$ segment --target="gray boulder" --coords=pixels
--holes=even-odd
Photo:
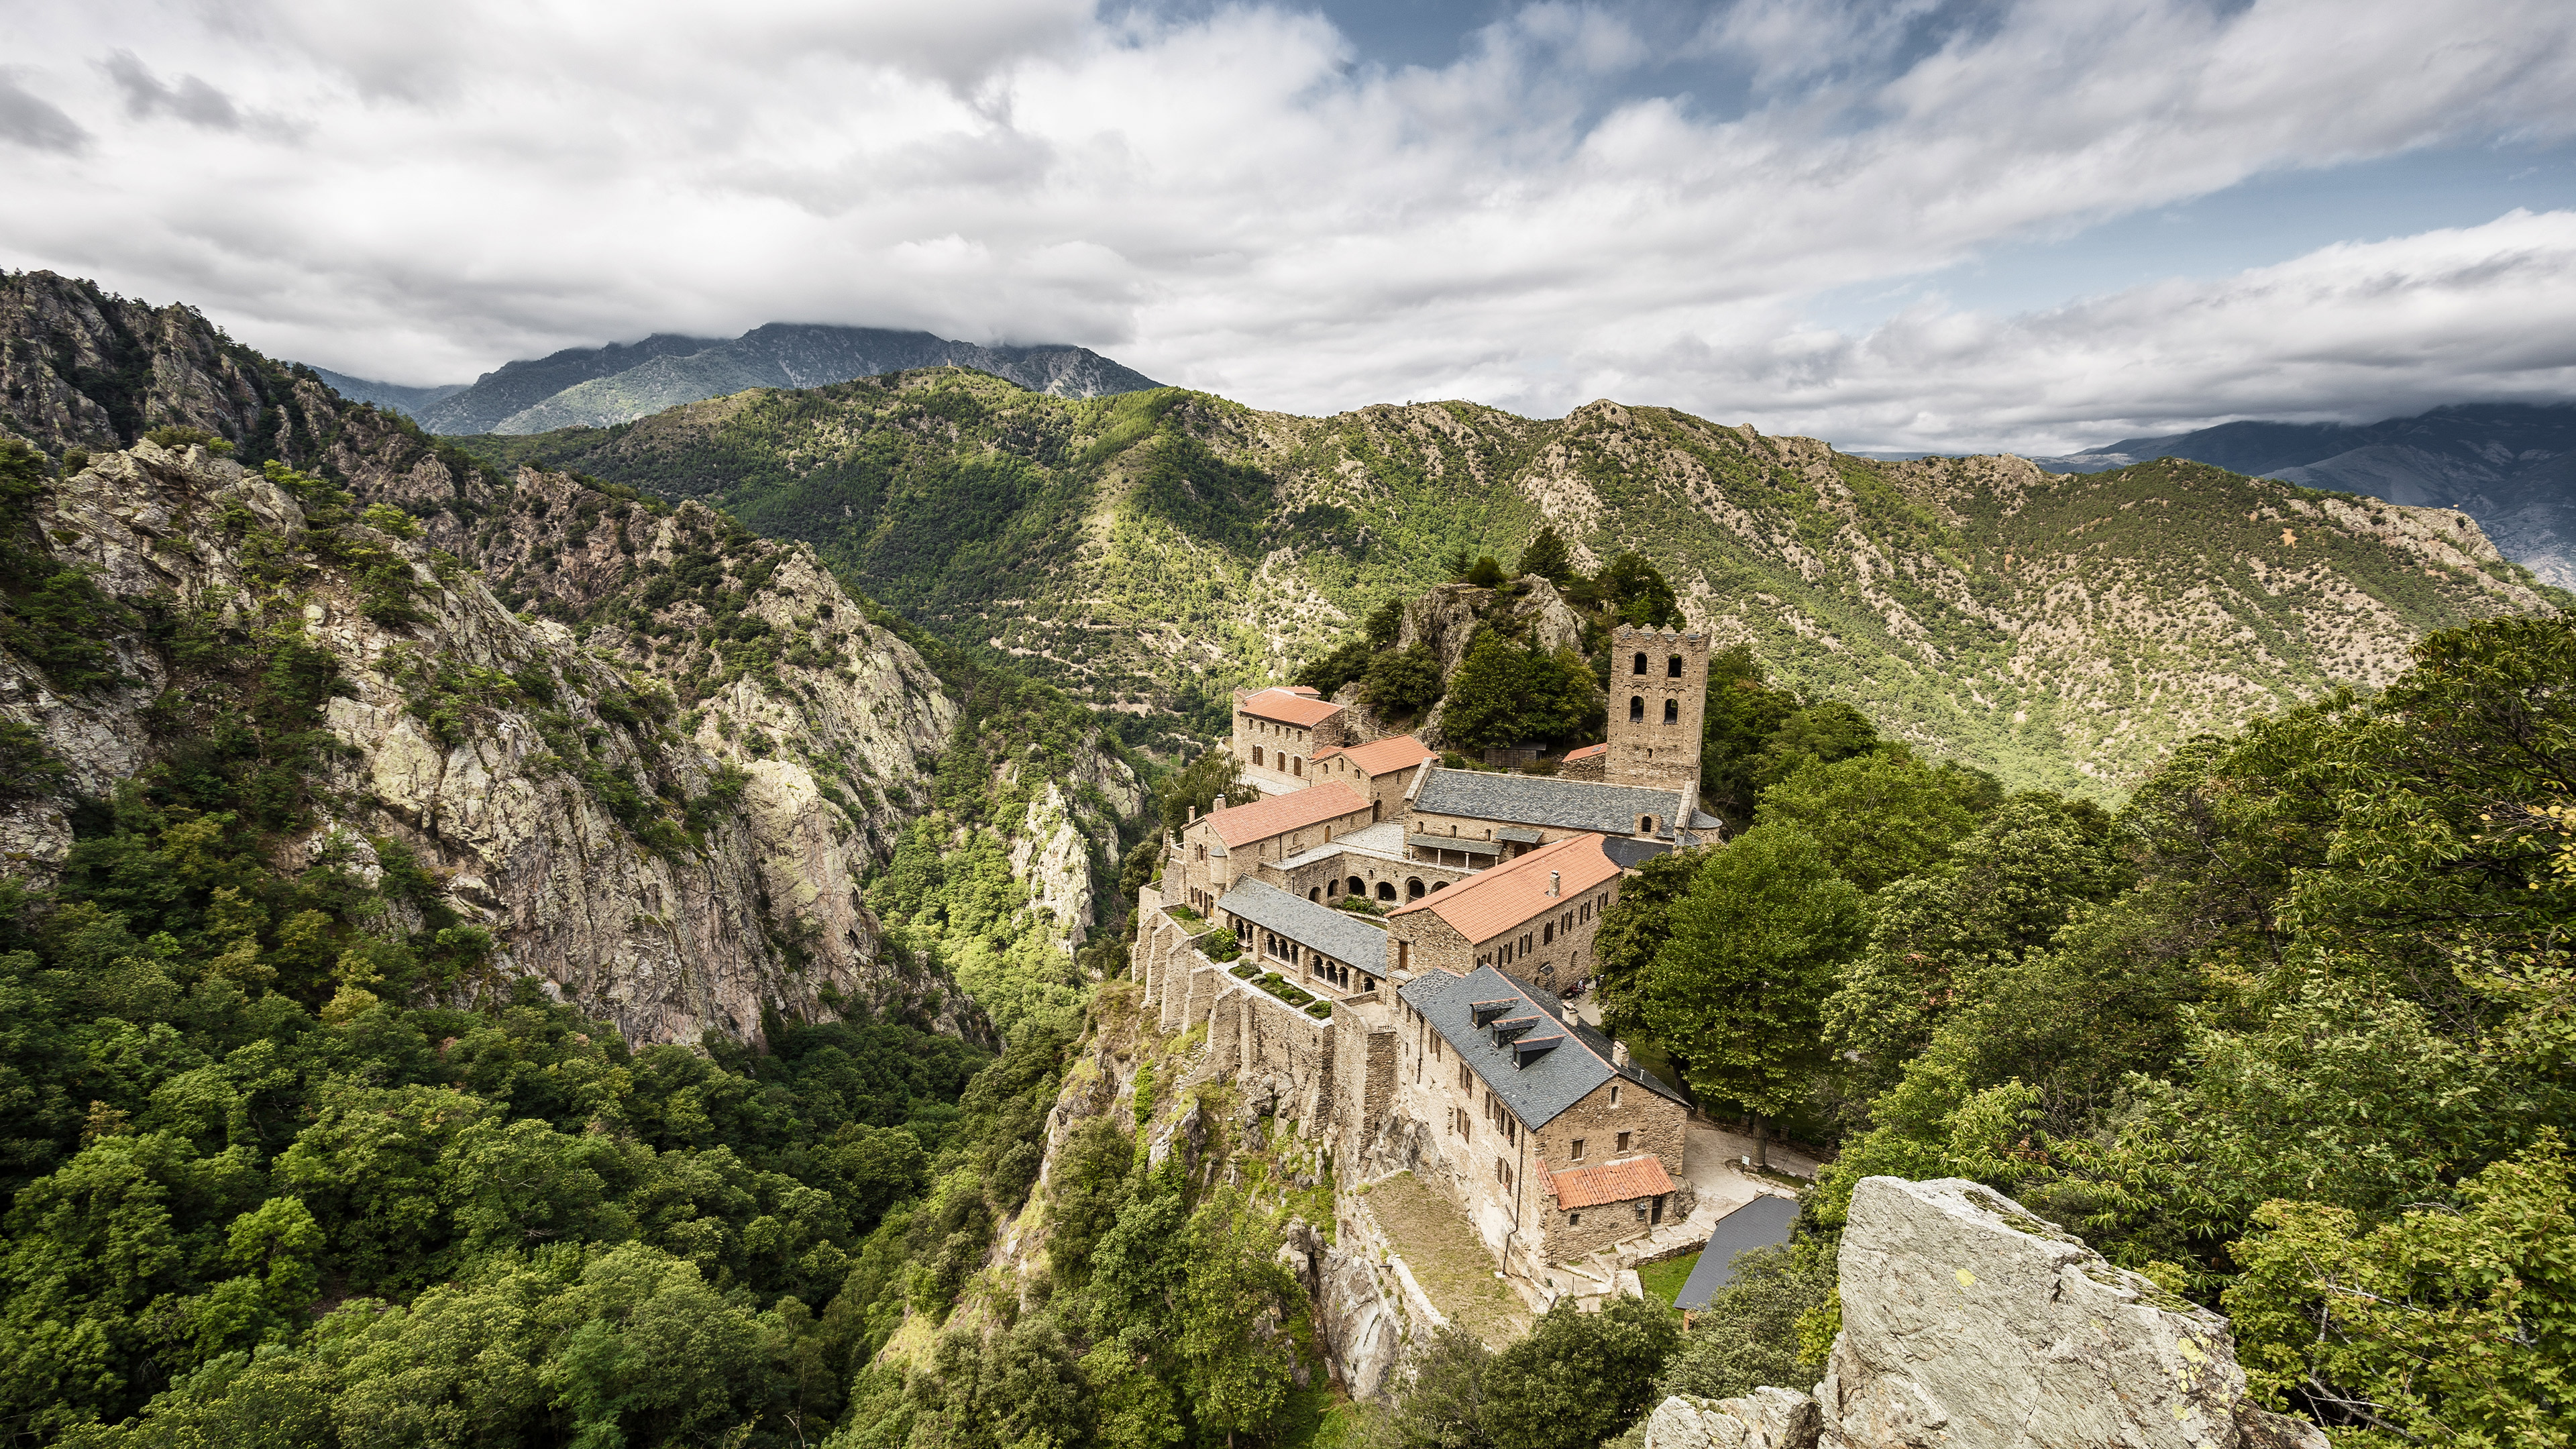
[[[1775,1387],[1762,1387],[1741,1398],[1711,1400],[1688,1396],[1668,1396],[1649,1417],[1643,1437],[1643,1449],[1817,1449],[1821,1425],[1818,1403],[1806,1394]]]
[[[2089,1445],[2141,1449],[2327,1449],[2321,1431],[2250,1404],[2226,1320],[2104,1260],[2077,1239],[1981,1184],[1955,1179],[1917,1182],[1874,1176],[1858,1184],[1838,1262],[1843,1320],[1824,1381],[1816,1388],[1826,1449],[2089,1449]]]

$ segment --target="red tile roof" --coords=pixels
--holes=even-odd
[[[1209,826],[1230,850],[1355,813],[1366,814],[1371,806],[1345,783],[1331,782],[1210,813],[1197,823]]]
[[[1389,915],[1429,909],[1472,944],[1481,944],[1556,908],[1570,908],[1574,900],[1622,873],[1602,848],[1602,835],[1586,833],[1560,840],[1401,907]],[[1560,875],[1557,896],[1548,896],[1550,872]]]
[[[1314,758],[1319,762],[1338,756],[1347,756],[1360,772],[1371,777],[1412,768],[1436,754],[1410,733],[1350,748],[1330,747],[1317,752]]]
[[[1560,1210],[1574,1210],[1659,1196],[1673,1191],[1675,1187],[1659,1159],[1650,1155],[1548,1173],[1547,1189],[1556,1199]]]
[[[1563,758],[1568,763],[1605,754],[1608,747],[1606,742],[1595,744],[1568,752]]]
[[[1237,706],[1245,713],[1302,727],[1309,727],[1341,712],[1344,706],[1324,700],[1299,694],[1283,688],[1272,688],[1249,695]]]

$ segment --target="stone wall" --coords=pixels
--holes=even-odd
[[[1603,1084],[1533,1134],[1540,1172],[1560,1171],[1645,1155],[1656,1156],[1675,1185],[1663,1209],[1666,1220],[1687,1216],[1696,1203],[1695,1193],[1682,1173],[1687,1111],[1683,1106],[1631,1082],[1616,1081]],[[1639,1203],[1621,1202],[1577,1210],[1581,1222],[1569,1222],[1567,1213],[1542,1194],[1543,1213],[1533,1227],[1544,1240],[1543,1255],[1550,1261],[1567,1261],[1643,1234],[1655,1226],[1650,1215],[1638,1216]],[[1621,1131],[1630,1133],[1630,1146],[1624,1152],[1616,1146]],[[1578,1138],[1585,1144],[1581,1159],[1574,1158],[1572,1144]]]

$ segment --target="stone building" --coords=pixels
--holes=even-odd
[[[1594,963],[1592,945],[1600,917],[1614,901],[1621,868],[1606,852],[1600,835],[1568,837],[1475,875],[1452,888],[1400,906],[1387,917],[1393,970],[1400,980],[1430,968],[1463,975],[1483,966],[1497,967],[1556,991],[1590,976]]]
[[[1318,780],[1345,782],[1371,800],[1376,820],[1398,819],[1404,811],[1405,795],[1418,768],[1438,755],[1409,733],[1360,745],[1325,747],[1316,753],[1309,775]]]
[[[1507,1274],[1537,1282],[1550,1264],[1568,1262],[1648,1231],[1671,1215],[1687,1215],[1696,1200],[1681,1178],[1687,1103],[1627,1059],[1625,1050],[1565,1011],[1554,996],[1487,965],[1463,975],[1434,970],[1397,986],[1395,1085],[1390,1114],[1430,1125],[1430,1142],[1416,1173],[1443,1181]]]
[[[1339,897],[1362,896],[1385,906],[1418,899],[1468,878],[1473,872],[1464,865],[1444,866],[1408,859],[1401,822],[1390,820],[1345,833],[1337,831],[1332,840],[1278,860],[1259,863],[1255,877],[1318,903],[1328,903]]]
[[[1240,882],[1216,903],[1217,917],[1245,946],[1245,960],[1259,970],[1278,970],[1283,977],[1310,993],[1331,997],[1373,998],[1383,991],[1388,959],[1388,930],[1351,913],[1315,903],[1257,879]]]
[[[1302,790],[1314,782],[1313,761],[1319,751],[1347,745],[1344,706],[1322,699],[1309,687],[1287,686],[1234,694],[1230,749],[1238,761],[1240,779],[1269,794]]]
[[[1334,835],[1369,825],[1369,803],[1346,785],[1332,783],[1212,811],[1188,822],[1166,863],[1165,898],[1204,914],[1240,880],[1254,878],[1259,862],[1280,860],[1331,841]]]
[[[1621,841],[1621,864],[1631,867],[1648,856],[1714,839],[1721,822],[1697,808],[1694,784],[1690,791],[1424,766],[1409,789],[1405,814],[1407,856],[1415,860],[1477,869],[1504,862],[1549,843],[1583,833]]]
[[[1683,792],[1694,805],[1697,801],[1710,639],[1705,632],[1666,631],[1623,626],[1613,630],[1610,651],[1606,779],[1609,783]]]

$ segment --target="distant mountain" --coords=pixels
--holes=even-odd
[[[373,404],[417,419],[421,410],[464,390],[471,385],[462,383],[427,386],[410,386],[351,376],[306,364],[322,381],[347,400]]]
[[[2476,404],[2447,407],[2364,426],[2243,421],[2181,434],[2123,439],[2080,454],[2032,460],[2050,471],[2087,473],[2119,468],[2159,457],[2180,457],[2319,489],[2368,495],[2404,505],[2455,509],[2472,516],[2500,550],[2552,584],[2576,587],[2576,402],[2550,405]]]
[[[1371,407],[1325,419],[1266,413],[1182,389],[1072,401],[947,368],[704,401],[612,428],[458,440],[463,449],[504,466],[538,458],[604,481],[720,505],[757,534],[806,540],[858,587],[960,645],[1008,650],[1023,666],[1097,708],[1221,723],[1227,689],[1283,680],[1389,598],[1441,583],[1455,549],[1512,561],[1544,524],[1566,536],[1586,569],[1635,548],[1663,570],[1692,621],[1751,648],[1789,685],[1856,703],[1891,734],[2023,784],[2116,795],[2185,738],[2286,708],[2338,684],[2385,685],[2423,631],[2502,613],[2549,613],[2566,595],[2537,588],[2459,512],[2393,508],[2173,459],[2078,477],[2050,476],[2018,457],[1879,463],[1662,409],[1597,402],[1550,421],[1459,402]],[[535,555],[501,583],[533,588],[547,565]]]
[[[1036,391],[1077,399],[1152,389],[1157,382],[1087,349],[1070,346],[984,347],[917,331],[797,324],[768,324],[731,341],[659,334],[630,345],[566,350],[535,361],[515,361],[416,411],[422,426],[437,434],[529,434],[576,426],[607,427],[683,404],[757,388],[807,388],[920,367],[961,366],[989,372]]]

